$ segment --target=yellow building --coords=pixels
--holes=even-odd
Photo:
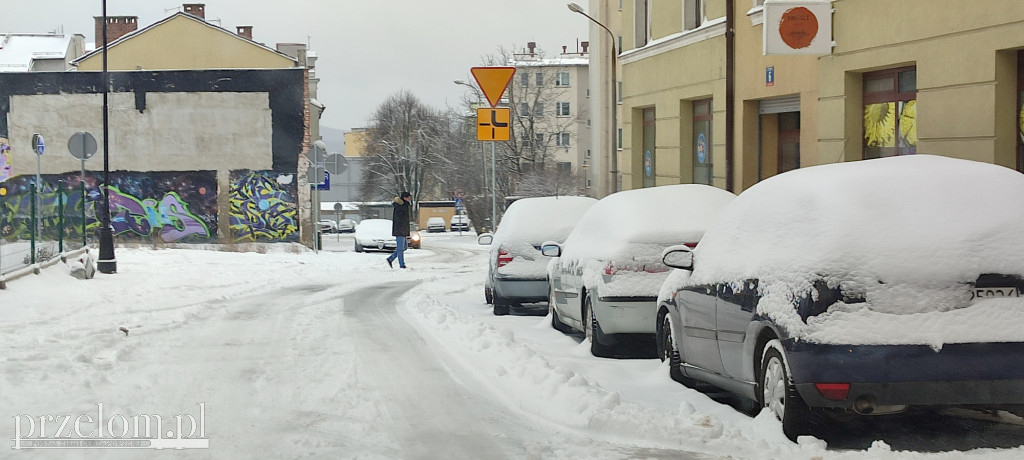
[[[680,1],[624,0],[621,19],[622,153],[619,164],[625,189],[675,183],[706,183],[738,192],[765,178],[794,168],[904,154],[929,153],[989,162],[1024,171],[1021,98],[1024,93],[1024,2],[996,0],[966,7],[955,0],[906,0],[769,1],[768,9],[824,4],[826,11],[815,23],[825,33],[832,26],[826,49],[818,54],[765,54],[765,37],[780,33],[781,20],[766,14],[764,0],[686,0]],[[735,34],[726,34],[728,22]]]

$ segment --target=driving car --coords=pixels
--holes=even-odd
[[[547,241],[561,242],[568,236],[576,222],[597,200],[588,197],[568,196],[522,198],[512,203],[504,213],[495,232],[481,234],[478,238],[479,244],[490,245],[488,273],[485,285],[485,299],[492,304],[494,315],[508,315],[512,305],[547,301],[547,267],[549,260],[540,253],[541,244]]]
[[[445,221],[443,217],[431,217],[427,219],[426,226],[427,231],[432,233],[435,232],[443,232],[446,230],[446,226]]]
[[[421,243],[422,239],[419,231],[413,230],[408,238],[408,248],[413,249],[421,249]]]
[[[335,221],[327,219],[319,220],[319,224],[321,233],[337,233],[338,229],[337,224]]]
[[[710,385],[732,392],[773,413],[790,439],[813,433],[821,424],[838,423],[853,416],[894,414],[910,407],[1021,411],[1024,396],[1024,264],[1024,175],[1000,165],[919,154],[806,167],[771,177],[742,192],[717,218],[694,249],[679,245],[665,250],[663,261],[675,269],[664,283],[658,301],[658,353],[667,362],[673,379],[694,387]]]
[[[451,219],[450,225],[450,229],[452,232],[461,231],[469,231],[470,227],[469,220],[468,216],[464,215],[454,215]]]
[[[704,232],[721,210],[735,198],[734,194],[719,188],[698,184],[681,184],[623,191],[606,196],[588,209],[562,244],[551,242],[542,247],[542,254],[555,258],[548,267],[549,305],[552,327],[564,332],[574,329],[585,333],[592,355],[610,358],[622,351],[623,345],[631,345],[631,354],[654,356],[658,293],[670,270],[661,260],[663,249],[675,245],[696,246]]]
[[[355,252],[363,252],[368,250],[389,251],[394,251],[396,247],[396,239],[392,234],[392,220],[388,219],[364,219],[355,227],[354,242],[354,248]]]
[[[356,223],[351,219],[340,219],[337,224],[338,231],[342,233],[350,233],[355,231]]]

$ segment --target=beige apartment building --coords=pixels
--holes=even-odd
[[[953,0],[890,0],[781,1],[783,9],[826,3],[826,12],[814,22],[824,34],[831,24],[831,42],[821,54],[765,54],[765,35],[779,34],[780,21],[766,13],[765,0],[591,0],[590,9],[615,10],[621,2],[621,43],[620,62],[622,148],[618,164],[624,189],[679,183],[705,183],[738,192],[767,177],[798,167],[916,153],[929,153],[988,162],[1024,171],[1024,113],[1020,109],[1024,90],[1024,3],[1014,0],[993,0],[969,5]]]

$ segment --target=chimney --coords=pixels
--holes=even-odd
[[[536,42],[528,42],[527,46],[529,51],[529,53],[532,57],[535,54]]]
[[[136,31],[138,27],[138,16],[107,16],[107,36],[106,43],[110,43],[127,34]],[[95,46],[97,49],[103,46],[103,16],[98,17],[94,17],[95,23]]]
[[[192,15],[204,20],[205,22],[205,4],[197,3],[193,3],[191,4],[183,4],[183,8],[184,12]]]
[[[252,32],[253,26],[236,26],[237,34],[239,36],[247,39],[251,41],[252,39]]]
[[[583,41],[581,42],[582,50],[582,54],[584,54],[588,53],[589,41]]]
[[[562,47],[562,54],[566,54],[567,52],[567,47],[568,46],[564,45]]]

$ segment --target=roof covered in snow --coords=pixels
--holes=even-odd
[[[0,34],[0,72],[24,72],[31,71],[33,62],[42,59],[65,59],[71,39],[71,35],[55,34]]]

